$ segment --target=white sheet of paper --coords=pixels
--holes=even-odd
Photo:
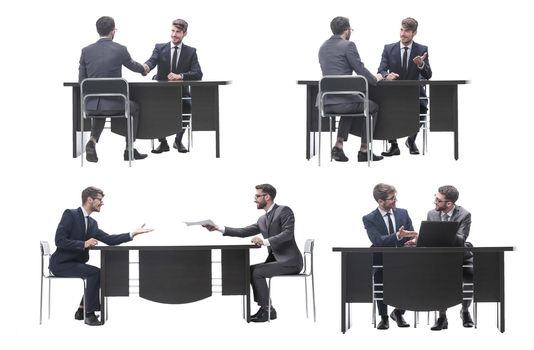
[[[208,219],[207,220],[195,221],[188,222],[184,222],[187,226],[196,225],[210,225],[215,226],[215,224],[212,220]]]

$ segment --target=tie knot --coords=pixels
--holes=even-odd
[[[391,212],[387,212],[386,215],[386,216],[390,217],[388,216],[391,216]]]
[[[178,49],[178,46],[175,46],[173,47],[175,51],[176,50]]]
[[[408,46],[404,46],[403,48],[406,52],[409,48]]]

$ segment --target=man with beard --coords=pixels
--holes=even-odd
[[[303,266],[303,261],[301,253],[295,241],[294,234],[295,217],[292,211],[289,207],[275,204],[276,189],[271,184],[262,184],[256,186],[255,202],[258,209],[263,209],[266,213],[258,219],[257,223],[243,228],[234,228],[215,225],[202,225],[210,231],[216,230],[222,232],[224,236],[246,237],[253,236],[251,242],[259,246],[267,246],[268,256],[265,262],[251,266],[251,283],[255,300],[261,308],[251,318],[251,322],[267,322],[269,312],[269,291],[266,279],[274,276],[300,273]],[[276,310],[271,305],[270,316],[271,320],[278,318]],[[254,235],[261,234],[263,238]]]
[[[82,191],[82,206],[76,209],[66,209],[63,214],[55,235],[56,251],[51,255],[49,270],[57,277],[78,277],[86,279],[85,302],[85,319],[83,312],[83,297],[75,316],[76,320],[85,320],[85,324],[92,326],[97,326],[101,324],[94,312],[100,310],[99,292],[100,286],[100,269],[94,266],[86,264],[89,259],[89,249],[97,245],[99,240],[108,245],[116,245],[133,240],[136,235],[152,231],[152,229],[144,228],[144,225],[129,233],[110,235],[99,229],[97,222],[89,216],[94,212],[99,212],[103,204],[104,194],[102,190],[94,187],[88,187]]]
[[[428,54],[428,47],[414,42],[413,39],[417,33],[418,23],[415,19],[409,17],[402,20],[400,31],[400,41],[390,44],[384,46],[380,65],[378,69],[378,74],[382,75],[386,80],[413,80],[430,79],[432,75],[432,71],[429,63]],[[424,86],[420,86],[420,114],[425,114],[428,110],[428,101]],[[400,155],[400,150],[398,146],[397,140],[389,140],[391,146],[388,151],[382,153],[383,156],[393,156]],[[415,142],[417,133],[406,140],[406,145],[409,149],[410,154],[420,154]]]
[[[156,44],[151,57],[145,62],[144,67],[147,75],[157,65],[157,74],[154,78],[159,81],[201,80],[203,75],[197,56],[196,49],[182,43],[187,34],[188,24],[184,19],[177,19],[172,22],[171,31],[171,41],[167,43]],[[188,149],[183,145],[182,140],[184,134],[183,125],[179,125],[173,146],[181,153],[187,153]],[[163,138],[159,138],[160,144],[152,153],[159,153],[166,152],[170,150],[167,140],[164,136]],[[190,114],[192,108],[191,99],[183,99],[182,108],[184,114]],[[189,85],[182,87],[182,97],[191,97]],[[183,123],[187,123],[189,116],[183,116]]]
[[[417,235],[413,228],[412,222],[406,209],[396,208],[397,194],[395,187],[384,183],[378,183],[373,190],[373,196],[378,204],[378,208],[363,217],[363,223],[373,247],[396,247],[411,246],[415,244],[415,239]],[[381,300],[377,300],[377,306],[381,320],[376,328],[380,330],[385,330],[389,328],[389,321],[387,312],[387,305]],[[397,323],[398,327],[409,327],[403,316],[405,310],[395,308],[390,317]],[[383,270],[379,268],[375,270],[374,277],[375,283],[381,284],[383,280]],[[375,253],[373,256],[373,265],[382,265],[382,253]]]
[[[323,76],[332,75],[352,75],[353,72],[366,78],[369,84],[374,85],[384,77],[380,74],[374,75],[367,70],[361,60],[355,44],[350,38],[352,31],[348,18],[344,17],[335,17],[330,24],[333,35],[323,43],[319,50],[318,56]],[[349,133],[361,137],[361,143],[357,158],[359,162],[367,162],[367,152],[366,125],[365,118],[341,117],[336,142],[332,150],[332,158],[337,161],[344,162],[349,161],[343,150],[343,144],[348,138]],[[325,98],[324,108],[326,113],[353,114],[364,112],[363,97],[354,95],[332,95]],[[378,112],[378,105],[369,99],[369,112],[373,120],[372,129],[376,123]],[[372,161],[380,161],[383,157],[372,154]]]
[[[435,209],[428,212],[427,216],[427,220],[432,221],[449,221],[458,222],[459,226],[456,235],[455,246],[468,247],[473,246],[467,240],[470,231],[471,221],[471,214],[467,210],[460,206],[455,204],[459,197],[459,192],[454,186],[448,185],[440,186],[434,200]],[[468,265],[472,267],[463,268],[463,279],[464,283],[472,283],[473,279],[473,256],[471,252],[467,252],[464,256],[464,260],[463,265]],[[469,328],[474,326],[473,321],[469,312],[469,307],[472,300],[463,300],[460,315],[463,322],[463,326]],[[448,324],[446,310],[439,310],[439,317],[435,324],[431,329],[437,331],[448,328]]]

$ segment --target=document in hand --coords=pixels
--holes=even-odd
[[[215,224],[212,220],[208,219],[207,220],[195,221],[188,222],[184,222],[187,226],[196,225],[210,225],[215,226]]]

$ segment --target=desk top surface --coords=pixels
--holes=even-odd
[[[468,84],[471,82],[468,80],[391,80],[387,81],[383,80],[378,82],[378,86],[401,86],[434,85],[451,85]],[[319,80],[298,80],[296,84],[303,85],[318,85]]]
[[[187,86],[207,86],[224,85],[228,85],[232,83],[232,81],[227,81],[223,80],[217,81],[202,80],[180,81],[153,81],[129,81],[129,84],[135,86],[147,87],[150,86],[164,87]],[[78,82],[64,82],[62,86],[71,87],[79,87],[80,83]]]
[[[335,252],[371,253],[443,253],[448,252],[450,253],[471,251],[475,253],[492,252],[497,252],[512,251],[517,250],[512,246],[504,246],[500,247],[406,247],[402,248],[392,247],[334,247],[331,249]]]
[[[112,251],[146,250],[208,250],[212,249],[231,250],[242,250],[247,249],[260,248],[255,245],[222,245],[217,245],[156,245],[152,246],[142,245],[130,245],[108,246],[96,246],[91,248],[91,250]]]

